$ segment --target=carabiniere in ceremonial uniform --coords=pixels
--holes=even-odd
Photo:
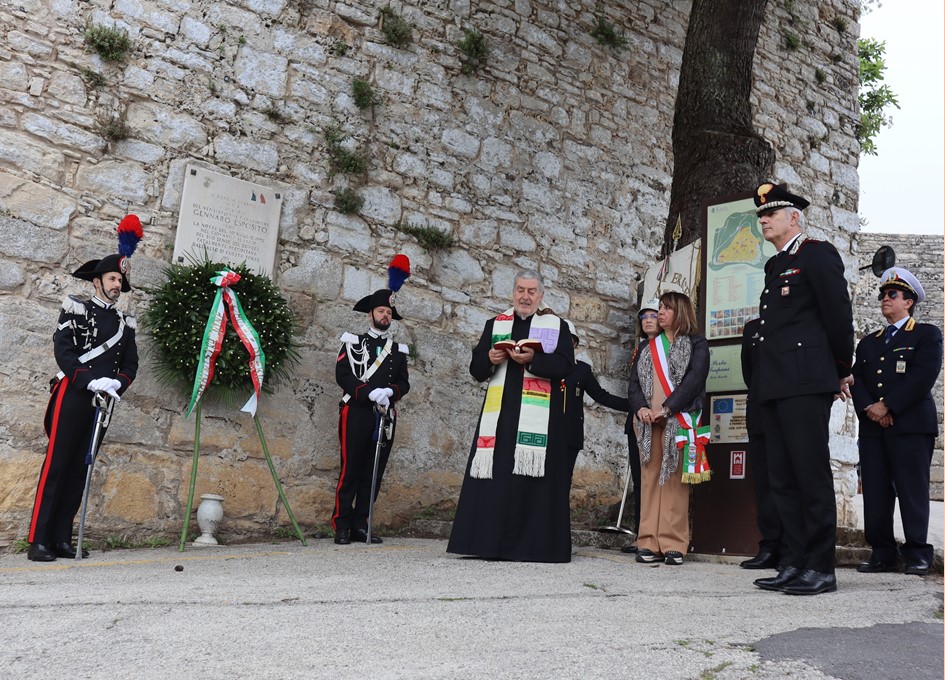
[[[90,299],[69,296],[63,301],[57,327],[53,337],[55,359],[61,371],[51,382],[51,397],[46,411],[44,426],[49,439],[45,460],[40,475],[30,523],[28,559],[35,561],[52,561],[58,557],[75,558],[75,550],[72,546],[72,532],[74,520],[80,506],[88,466],[85,461],[95,421],[94,393],[102,392],[119,398],[135,379],[138,366],[138,355],[135,340],[135,318],[118,310],[115,305],[120,293],[132,290],[128,279],[130,262],[128,257],[116,254],[87,262],[72,275],[94,283],[97,293]]]

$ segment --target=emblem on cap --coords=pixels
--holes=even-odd
[[[131,265],[129,257],[121,257],[119,261],[119,268],[120,272],[124,275],[130,271],[130,265]]]
[[[766,183],[759,186],[757,190],[757,194],[759,197],[761,204],[765,204],[767,199],[766,198],[767,194],[774,188],[774,185],[770,183]]]

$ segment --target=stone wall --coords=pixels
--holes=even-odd
[[[414,348],[411,394],[403,401],[397,441],[378,512],[379,522],[397,526],[418,515],[449,514],[455,503],[482,394],[465,369],[484,320],[508,305],[513,271],[522,265],[539,269],[550,286],[545,302],[575,321],[586,339],[582,351],[611,391],[624,391],[634,283],[658,251],[668,208],[674,102],[690,4],[650,0],[605,3],[607,16],[632,42],[623,52],[602,47],[590,36],[600,4],[586,0],[563,2],[442,0],[393,4],[412,26],[412,44],[400,50],[382,42],[379,0],[118,0],[23,0],[0,11],[0,334],[0,389],[9,396],[0,407],[0,534],[22,537],[45,445],[41,424],[48,378],[55,370],[48,342],[63,295],[84,290],[68,273],[84,261],[114,250],[113,229],[126,211],[141,215],[147,230],[132,273],[136,286],[156,286],[171,254],[185,164],[194,163],[273,187],[284,195],[277,277],[302,325],[298,373],[260,406],[275,461],[296,515],[307,528],[328,522],[337,474],[335,356],[341,331],[361,331],[365,317],[349,310],[357,298],[384,284],[383,271],[395,251],[409,254],[415,272],[397,301],[405,318],[395,333]],[[855,11],[853,0],[828,0],[814,5],[770,3],[756,59],[755,124],[777,150],[776,176],[812,198],[811,230],[836,242],[854,279],[857,182]],[[148,342],[142,338],[143,371],[117,413],[96,472],[91,513],[99,533],[173,533],[181,526],[194,423],[183,418],[184,399],[159,385],[147,363]],[[228,532],[250,534],[286,522],[250,423],[231,410],[206,408],[197,491],[224,494]],[[589,522],[619,501],[626,446],[620,415],[592,406],[587,417],[587,446],[575,470],[574,506]],[[359,180],[329,175],[324,130],[338,124],[370,157],[369,172]],[[84,48],[82,30],[88,22],[127,29],[135,44],[125,63],[105,63]],[[473,25],[489,40],[489,63],[478,75],[462,75],[456,42]],[[425,223],[452,234],[456,246],[431,254],[396,226]],[[353,182],[367,200],[358,217],[334,211],[333,192]],[[371,83],[382,102],[364,113],[353,104],[350,85],[356,76]],[[122,141],[103,140],[100,121],[123,116],[131,133]],[[138,292],[122,304],[140,312],[148,298]],[[840,417],[834,429],[849,440],[849,418]],[[797,49],[787,48],[787,34],[801,37]],[[836,15],[850,22],[843,32],[834,25]],[[849,462],[840,462],[837,475],[848,477]]]
[[[891,246],[896,254],[896,265],[904,267],[916,275],[926,292],[927,300],[917,307],[915,317],[918,321],[944,328],[943,319],[945,282],[943,278],[945,241],[942,236],[865,233],[859,235],[858,241],[859,257],[863,266],[868,265],[877,249],[885,244]],[[853,297],[857,339],[885,325],[876,297],[879,281],[867,271],[853,291]],[[938,407],[939,435],[936,440],[932,465],[930,495],[933,500],[943,500],[943,464],[942,407],[945,397],[943,373],[940,374],[933,390],[933,396]]]

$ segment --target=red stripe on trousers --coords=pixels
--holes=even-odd
[[[339,436],[341,449],[342,465],[338,483],[336,488],[335,509],[331,521],[333,529],[337,530],[336,521],[340,512],[340,489],[343,482],[346,469],[347,457],[347,446],[346,429],[349,406],[346,404],[343,408],[339,417]]]
[[[53,413],[51,430],[46,457],[40,479],[34,504],[28,540],[31,544],[33,542],[37,519],[40,509],[45,484],[51,463],[56,440],[61,406],[68,384],[68,378],[64,377],[58,387],[59,391],[56,397],[56,402]]]

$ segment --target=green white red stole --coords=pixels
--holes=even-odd
[[[523,365],[524,373],[519,416],[515,444],[513,474],[536,477],[544,477],[550,410],[551,384],[549,380],[533,375]],[[475,478],[488,479],[493,478],[493,461],[498,421],[501,410],[506,374],[510,360],[506,360],[496,366],[488,387],[481,415],[475,453],[470,468],[470,475]],[[529,337],[541,340],[544,352],[549,353],[555,351],[559,339],[561,322],[559,317],[549,313],[544,315],[535,314],[532,318]],[[499,341],[511,338],[514,315],[513,308],[495,317],[492,333],[492,346]]]
[[[705,447],[709,440],[710,434],[710,426],[700,426],[701,408],[690,413],[682,412],[675,415],[678,426],[675,442],[681,453],[680,467],[682,471],[682,479],[684,483],[697,484],[710,479],[711,473]],[[648,341],[656,375],[667,397],[671,395],[675,387],[669,375],[669,363],[670,343],[664,332]]]

